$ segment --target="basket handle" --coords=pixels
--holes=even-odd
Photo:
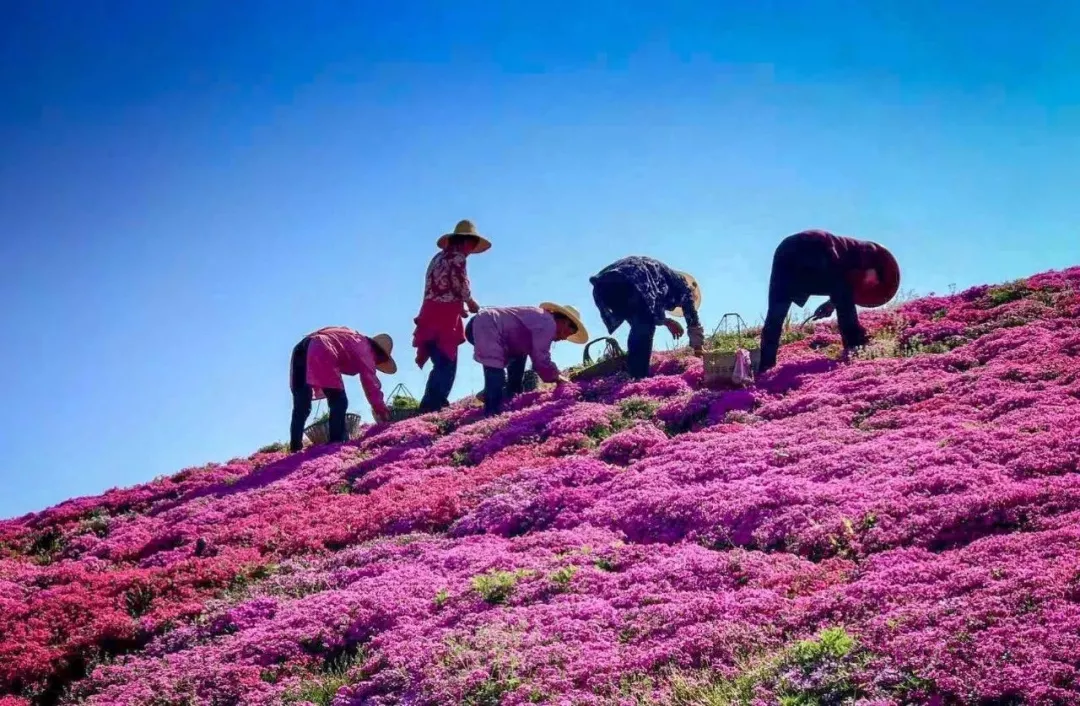
[[[416,399],[404,384],[405,383],[398,383],[392,390],[387,398],[392,399],[399,396],[400,391],[400,396],[415,401]]]
[[[713,332],[713,336],[716,336],[724,325],[728,317],[734,317],[736,328],[736,334],[741,338],[743,335],[743,331],[747,326],[745,321],[740,314],[734,312],[730,312],[724,314],[720,319],[716,327]]]
[[[590,351],[593,345],[602,341],[606,342],[607,346],[607,350],[609,353],[613,352],[613,357],[624,355],[623,349],[616,339],[609,337],[602,337],[593,340],[585,346],[583,354],[583,364],[587,366],[593,363]]]

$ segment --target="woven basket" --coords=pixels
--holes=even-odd
[[[316,445],[327,443],[329,432],[329,418],[317,422],[309,426],[305,430],[305,435],[311,444]],[[358,415],[351,413],[346,413],[346,440],[353,439],[356,435],[363,423],[362,418]]]
[[[585,347],[583,354],[583,362],[584,368],[570,375],[573,381],[585,381],[607,376],[625,369],[626,365],[626,356],[621,346],[616,339],[609,337],[601,337],[590,342]],[[593,345],[600,342],[605,342],[604,354],[594,364],[590,352]]]
[[[720,384],[731,384],[736,361],[736,352],[705,350],[703,354],[704,380],[706,386]],[[741,337],[746,327],[745,322],[738,313],[728,313],[723,316],[713,333],[713,336],[725,329],[730,318],[734,323],[737,334]],[[756,371],[760,363],[761,353],[760,348],[756,346],[748,349],[751,361],[752,369]]]
[[[419,403],[407,388],[403,384],[399,384],[391,391],[389,410],[391,422],[397,422],[417,416],[421,413],[419,407]],[[405,403],[404,405],[396,404],[399,400]]]

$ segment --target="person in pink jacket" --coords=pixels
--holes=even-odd
[[[312,399],[326,399],[329,407],[329,442],[346,441],[346,416],[348,401],[344,387],[343,375],[357,375],[377,421],[384,422],[390,418],[376,373],[395,374],[397,366],[392,356],[393,340],[385,334],[369,337],[347,327],[325,327],[306,336],[293,348],[290,370],[290,387],[293,398],[293,406],[290,431],[290,452],[302,450],[304,428],[312,407]]]
[[[536,307],[484,308],[466,325],[466,338],[474,347],[474,360],[483,366],[485,383],[484,394],[485,413],[489,415],[499,414],[504,402],[522,391],[526,362],[531,358],[534,371],[545,382],[561,384],[568,382],[551,359],[551,347],[554,342],[564,340],[580,344],[588,342],[588,333],[577,310],[572,307],[546,303]]]

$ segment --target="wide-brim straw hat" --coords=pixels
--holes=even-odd
[[[392,338],[384,333],[371,337],[372,344],[382,351],[387,356],[387,361],[375,364],[378,371],[391,375],[396,373],[398,368],[392,354],[394,344]]]
[[[565,306],[547,302],[540,304],[540,308],[550,313],[563,315],[572,321],[576,327],[576,332],[566,340],[572,343],[581,344],[587,343],[589,339],[589,335],[585,326],[577,309],[569,305]]]
[[[857,305],[864,308],[875,308],[887,304],[898,293],[900,282],[900,273],[898,264],[894,256],[885,248],[879,245],[876,251],[876,262],[878,273],[878,280],[876,284],[870,285],[861,277],[852,282],[854,300]]]
[[[482,253],[490,249],[491,245],[490,241],[478,233],[475,226],[471,221],[466,219],[458,222],[453,232],[442,235],[437,242],[437,246],[441,249],[446,249],[451,238],[455,236],[467,236],[476,238],[478,242],[472,254],[477,254]]]
[[[702,295],[700,287],[696,279],[688,273],[682,272],[676,272],[685,279],[687,283],[691,288],[695,309],[700,309],[702,299]],[[681,307],[677,307],[670,311],[673,316],[684,318],[684,313]]]

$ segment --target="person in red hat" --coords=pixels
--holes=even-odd
[[[463,318],[479,311],[479,306],[473,298],[465,263],[469,255],[485,252],[491,247],[491,242],[477,232],[475,225],[470,220],[461,220],[452,232],[442,235],[436,243],[440,251],[433,257],[426,271],[423,303],[414,323],[413,345],[417,350],[416,363],[422,369],[428,361],[433,363],[419,409],[425,413],[439,410],[447,406],[456,376],[458,347],[465,342]]]
[[[820,230],[808,230],[786,237],[775,250],[769,286],[769,308],[761,335],[760,373],[775,366],[782,329],[791,305],[804,306],[811,295],[826,295],[830,300],[815,310],[814,319],[826,318],[835,311],[844,347],[849,350],[865,345],[868,336],[858,321],[856,305],[867,308],[879,307],[889,302],[899,289],[900,271],[894,256],[880,244],[839,236]]]

